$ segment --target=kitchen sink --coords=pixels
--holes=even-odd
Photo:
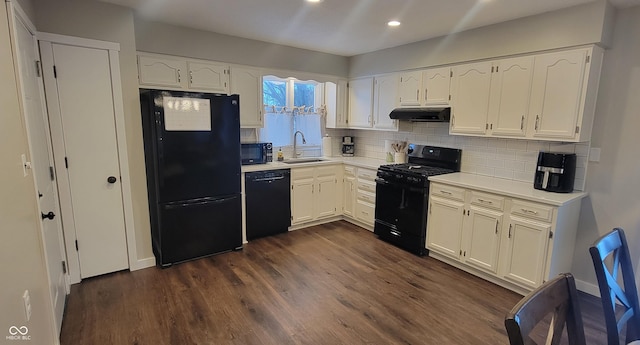
[[[314,162],[318,162],[325,161],[325,159],[319,158],[298,158],[294,159],[284,160],[283,163],[290,164],[309,163]]]

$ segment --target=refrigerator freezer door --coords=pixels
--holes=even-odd
[[[163,98],[182,99],[187,100],[194,99],[207,102],[211,110],[210,123],[200,118],[190,122],[186,130],[181,130],[176,123],[176,114],[166,106],[156,108],[155,116],[158,175],[158,202],[161,203],[240,193],[240,145],[239,122],[239,96],[185,94],[161,92],[155,95],[155,105],[163,104]]]
[[[205,198],[181,202],[169,203],[160,205],[160,221],[161,251],[155,253],[158,264],[165,266],[184,261],[231,250],[242,247],[241,210],[241,198],[239,194],[218,198]]]

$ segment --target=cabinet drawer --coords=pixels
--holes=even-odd
[[[377,172],[374,170],[366,169],[362,168],[358,168],[357,173],[357,177],[360,179],[368,181],[375,182]]]
[[[457,200],[464,201],[464,195],[465,191],[464,189],[451,186],[434,183],[430,183],[430,192],[432,196],[437,196]]]
[[[375,204],[375,194],[373,193],[368,192],[360,190],[359,190],[357,194],[357,199],[360,200],[373,204]]]
[[[372,225],[374,224],[375,216],[375,210],[374,205],[364,201],[358,200],[356,206],[356,218],[361,221],[367,224]]]
[[[344,166],[344,174],[347,175],[355,176],[355,172],[356,168],[352,166]]]
[[[375,194],[376,190],[376,184],[377,183],[364,180],[358,179],[358,190],[366,191]]]
[[[525,217],[544,221],[549,222],[552,220],[554,207],[541,204],[532,203],[519,200],[513,200],[511,208],[511,214],[517,215]]]
[[[304,168],[297,168],[291,169],[291,174],[292,180],[311,178],[315,178],[314,177],[315,168],[311,167],[308,167]]]
[[[336,166],[331,165],[333,166],[326,166],[316,167],[316,175],[317,177],[328,176],[335,176],[338,172],[338,170],[336,170]]]
[[[489,208],[500,210],[504,210],[504,197],[499,196],[495,195],[473,191],[471,193],[471,198],[470,203],[476,205],[484,207]]]

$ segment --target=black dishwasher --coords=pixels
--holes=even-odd
[[[246,213],[246,236],[248,241],[262,237],[287,232],[291,223],[290,186],[290,169],[283,169],[279,170],[275,170],[252,172],[245,173]]]

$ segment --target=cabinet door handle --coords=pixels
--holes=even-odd
[[[511,238],[512,225],[511,223],[509,227],[508,238]]]
[[[525,213],[534,214],[532,215],[536,215],[539,213],[536,211],[529,210],[527,209],[521,208],[521,210]]]
[[[523,130],[524,126],[524,121],[525,117],[526,116],[522,115],[521,120],[521,130]]]
[[[479,197],[478,201],[482,203],[491,204],[493,204],[493,202],[489,200],[480,199]]]
[[[319,184],[319,193],[321,193],[321,184]]]
[[[500,221],[496,221],[495,234],[498,234],[499,222]]]
[[[177,69],[178,84],[179,83],[181,82],[181,76],[180,69]]]
[[[447,191],[442,190],[440,191],[442,194],[451,195],[452,195],[452,193]]]
[[[451,117],[451,127],[454,127],[455,125],[455,114],[452,114]]]
[[[427,100],[427,95],[428,89],[425,88],[424,99],[425,103]]]
[[[539,115],[536,115],[535,129],[535,131],[538,131],[539,125]]]
[[[420,100],[419,93],[420,90],[418,88],[417,93],[417,97],[415,98],[419,101]]]
[[[190,77],[189,82],[191,84],[193,84],[193,72],[191,71],[189,71],[189,79]]]

